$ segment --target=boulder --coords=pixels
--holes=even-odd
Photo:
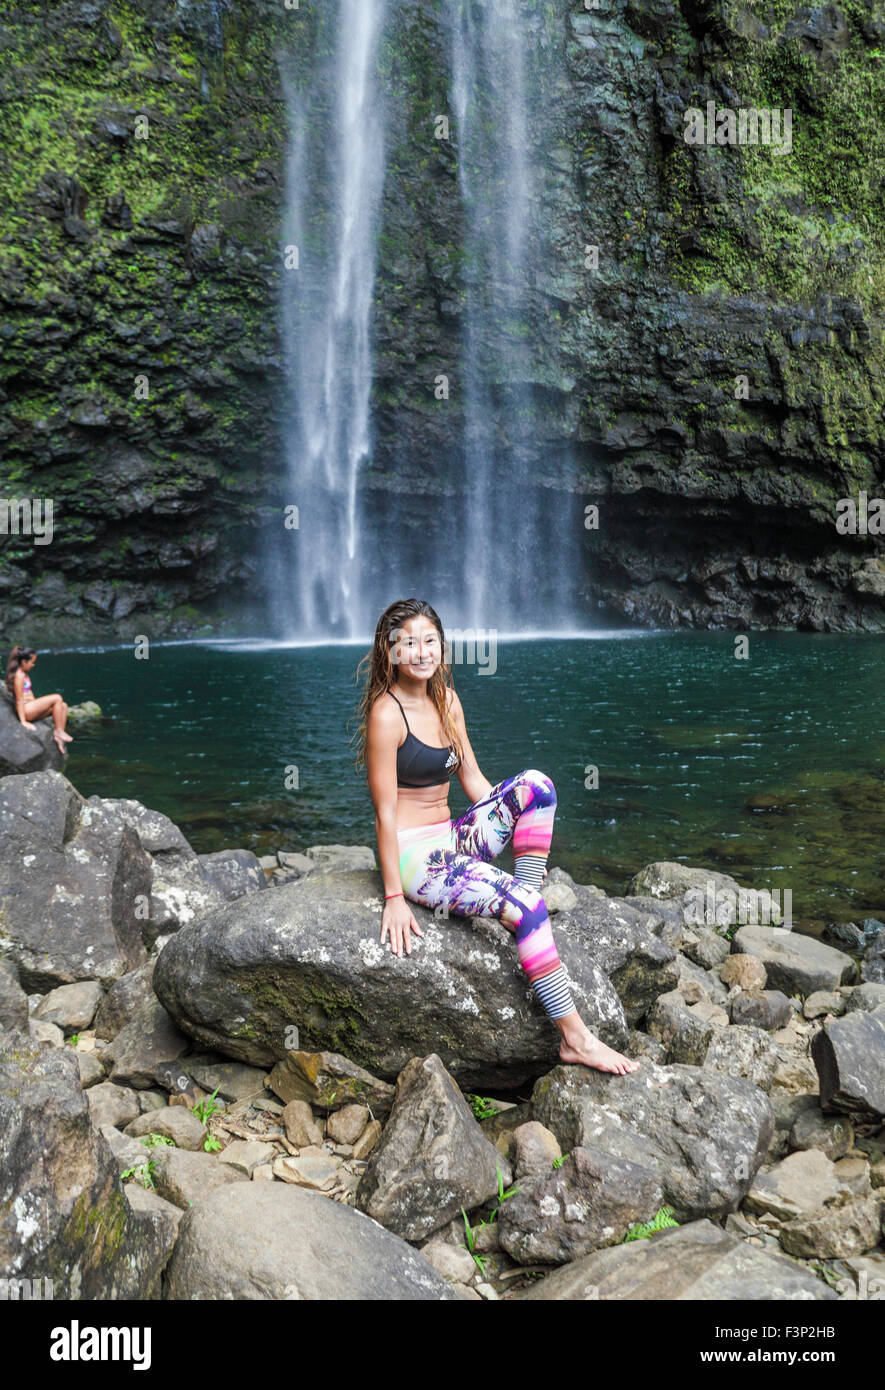
[[[62,1047],[64,1043],[64,1035],[61,1029],[56,1025],[31,1016],[28,1023],[28,1034],[32,1039],[41,1044],[53,1047]]]
[[[848,1115],[823,1115],[813,1099],[811,1104],[802,1107],[796,1115],[789,1132],[789,1146],[794,1150],[805,1150],[816,1149],[822,1152],[832,1161],[842,1158],[850,1151],[854,1143],[854,1127]]]
[[[712,870],[663,861],[647,865],[630,883],[630,893],[665,899],[681,898],[684,924],[691,930],[703,927],[723,933],[737,922],[781,922],[780,893],[773,895],[767,890],[752,890],[743,888],[731,876]]]
[[[305,852],[306,858],[311,862],[314,872],[323,873],[374,870],[376,866],[375,854],[371,847],[363,846],[330,844],[309,847]]]
[[[658,1175],[649,1168],[593,1147],[577,1146],[560,1167],[522,1180],[516,1193],[501,1204],[498,1211],[499,1245],[519,1263],[566,1263],[603,1246],[618,1244],[632,1225],[652,1219],[662,1204],[662,1189]]]
[[[230,1102],[246,1099],[263,1091],[266,1077],[265,1069],[208,1057],[188,1056],[183,1065],[190,1077],[208,1094],[216,1092],[223,1101]]]
[[[74,1054],[77,1061],[81,1084],[84,1090],[102,1082],[105,1074],[103,1066],[93,1053],[77,1048]]]
[[[860,973],[862,981],[868,983],[885,983],[885,931],[876,936],[864,953]]]
[[[95,1031],[97,1038],[111,1040],[129,1023],[134,1019],[140,1007],[146,1002],[154,998],[152,984],[155,959],[149,959],[134,970],[126,973],[113,983],[99,1004],[95,1018]]]
[[[119,816],[85,801],[66,778],[52,770],[3,779],[0,783],[0,917],[4,951],[17,963],[24,988],[43,992],[74,981],[98,980],[105,986],[146,960],[139,910],[150,890],[151,864],[135,832]]]
[[[881,1005],[885,1005],[885,983],[871,982],[864,982],[850,989],[846,997],[846,1014],[859,1009],[870,1013]]]
[[[802,1010],[803,1017],[809,1020],[829,1015],[840,1016],[845,1013],[847,1000],[846,995],[841,992],[831,991],[817,991],[805,999]]]
[[[845,1195],[816,1211],[799,1216],[781,1227],[779,1237],[782,1248],[789,1254],[799,1257],[822,1259],[843,1259],[873,1251],[878,1245],[881,1234],[881,1206],[879,1198],[873,1192],[862,1195]]]
[[[686,1301],[791,1301],[832,1300],[838,1298],[837,1292],[789,1257],[751,1246],[708,1220],[697,1220],[678,1228],[667,1228],[650,1237],[600,1250],[569,1264],[528,1289],[515,1295],[513,1300]]]
[[[793,1152],[766,1172],[757,1175],[744,1200],[744,1210],[757,1215],[767,1214],[785,1222],[805,1213],[813,1212],[845,1195],[855,1195],[855,1186],[840,1177],[839,1168],[818,1149]],[[869,1180],[865,1188],[869,1192]]]
[[[499,1171],[506,1186],[511,1180],[510,1166],[486,1138],[460,1092],[437,1055],[411,1060],[398,1077],[395,1101],[383,1133],[356,1191],[356,1206],[407,1240],[423,1240],[465,1209],[469,1211],[497,1194]]]
[[[219,1162],[229,1164],[250,1178],[256,1169],[270,1163],[279,1152],[273,1144],[255,1140],[233,1140],[218,1156]]]
[[[824,1024],[812,1040],[811,1055],[819,1076],[821,1109],[885,1116],[885,1004],[869,1012],[859,1009]]]
[[[667,1061],[699,1066],[704,1062],[716,1025],[691,1012],[681,992],[671,991],[658,997],[648,1015],[645,1023],[650,1037],[658,1042],[665,1048]]]
[[[72,1051],[64,1049],[53,1051],[36,1047],[22,1032],[9,1032],[0,1036],[0,1265],[6,1277],[52,1279],[57,1299],[111,1300],[156,1298],[161,1274],[170,1253],[169,1242],[159,1236],[152,1223],[131,1210],[122,1190],[116,1161],[104,1137],[94,1129]]]
[[[27,1031],[29,1019],[28,999],[19,982],[19,973],[14,961],[6,958],[0,958],[0,1030],[11,1029]]]
[[[618,1076],[573,1066],[559,1066],[537,1082],[532,1095],[533,1116],[555,1134],[565,1154],[578,1146],[597,1148],[646,1167],[659,1178],[666,1204],[673,1206],[677,1221],[704,1215],[721,1216],[737,1208],[764,1158],[774,1132],[774,1118],[768,1097],[750,1080],[684,1064],[661,1067],[648,1060],[638,1072]]]
[[[857,977],[857,966],[850,956],[812,937],[802,935],[786,929],[755,926],[741,926],[733,937],[733,951],[757,956],[765,967],[769,988],[783,991],[788,996],[798,994],[804,998],[818,990],[832,990],[843,984],[852,984]]]
[[[86,980],[62,986],[48,992],[34,1011],[33,1018],[56,1024],[67,1035],[89,1028],[103,994],[99,981]]]
[[[100,1132],[104,1137],[114,1157],[121,1180],[126,1180],[126,1175],[131,1175],[133,1171],[141,1169],[150,1159],[151,1155],[147,1147],[137,1139],[126,1135],[109,1123],[98,1126]]]
[[[517,1125],[513,1132],[514,1174],[516,1180],[539,1174],[547,1174],[551,1171],[554,1161],[562,1157],[561,1149],[554,1134],[536,1121],[531,1121]]]
[[[388,1115],[392,1106],[395,1092],[393,1085],[379,1079],[338,1053],[290,1051],[272,1070],[268,1083],[270,1088],[284,1103],[302,1099],[311,1107],[329,1111],[344,1104],[355,1102],[367,1105],[373,1114],[382,1118]]]
[[[778,990],[750,989],[739,992],[731,1001],[731,1019],[733,1024],[750,1026],[771,1032],[784,1027],[792,1017],[793,1011],[790,1001],[785,994]]]
[[[0,674],[0,777],[27,774],[44,770],[61,770],[66,764],[66,755],[60,752],[53,736],[53,723],[50,717],[29,723],[27,727],[23,726],[16,713],[14,700],[5,685],[5,680]]]
[[[249,893],[267,888],[267,880],[256,856],[250,851],[243,849],[234,849],[199,855],[198,858],[208,881],[226,903]]]
[[[168,1106],[161,1109],[153,1109],[141,1114],[126,1126],[125,1134],[137,1138],[155,1133],[172,1140],[179,1149],[194,1151],[201,1151],[207,1134],[206,1128],[191,1110],[182,1106]]]
[[[357,1104],[348,1104],[333,1112],[329,1117],[326,1127],[326,1135],[333,1143],[354,1145],[360,1137],[370,1120],[370,1113],[367,1107]]]
[[[717,969],[729,958],[730,942],[712,929],[705,926],[692,926],[683,928],[681,939],[680,950],[684,956],[705,970]]]
[[[108,1125],[121,1128],[136,1118],[140,1112],[138,1098],[131,1089],[108,1082],[101,1082],[89,1088],[87,1099],[89,1110],[94,1124],[98,1127]]]
[[[451,917],[444,922],[416,904],[412,908],[426,935],[400,958],[378,942],[383,892],[379,876],[364,871],[313,873],[281,888],[244,897],[182,929],[163,946],[154,974],[154,990],[181,1029],[201,1044],[257,1066],[285,1059],[295,1027],[301,1049],[340,1051],[381,1079],[394,1080],[412,1056],[436,1052],[460,1083],[472,1088],[516,1087],[546,1069],[557,1058],[560,1038],[519,968],[513,935],[493,919]],[[628,1038],[624,1010],[611,982],[590,954],[586,938],[557,929],[557,939],[577,1004],[589,1026],[612,1046],[622,1047]]]
[[[360,1212],[291,1184],[251,1182],[206,1196],[182,1220],[166,1283],[166,1298],[177,1300],[201,1300],[422,1301],[451,1300],[457,1296],[422,1254]]]
[[[296,1099],[286,1103],[282,1117],[288,1141],[295,1147],[318,1146],[323,1143],[323,1131],[316,1123],[310,1105],[305,1101]]]
[[[166,816],[131,799],[103,799],[94,797],[89,801],[117,816],[131,828],[150,857],[152,869],[149,916],[144,923],[144,938],[148,945],[223,905],[225,897],[214,885],[207,871],[179,828]]]
[[[557,913],[555,923],[555,935],[561,958],[569,971],[573,960],[583,956],[593,959],[612,983],[622,1004],[627,1022],[633,1025],[646,1014],[658,996],[674,987],[678,978],[676,951],[655,932],[653,917],[615,898],[601,898],[580,885],[576,885],[577,906]]]
[[[69,706],[67,721],[69,725],[93,722],[103,717],[101,708],[95,701],[86,700],[77,705]]]
[[[162,1146],[152,1150],[148,1156],[154,1163],[153,1179],[157,1193],[175,1206],[187,1210],[219,1187],[249,1181],[248,1176],[234,1165],[222,1163],[215,1154],[183,1150]]]
[[[704,1068],[716,1070],[732,1077],[745,1077],[765,1092],[769,1091],[773,1084],[779,1059],[778,1049],[764,1029],[734,1024],[729,1027],[717,1030],[712,1038],[703,1063]]]
[[[723,960],[719,969],[719,978],[727,988],[737,986],[744,991],[764,991],[767,983],[767,974],[764,966],[757,956],[739,953],[733,953]]]
[[[189,1040],[178,1031],[169,1015],[156,998],[151,997],[142,1004],[133,1018],[114,1038],[103,1051],[102,1059],[110,1068],[109,1078],[111,1082],[140,1089],[151,1089],[162,1080],[158,1073],[182,1056],[190,1048]]]

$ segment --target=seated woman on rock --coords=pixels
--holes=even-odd
[[[562,1034],[560,1060],[621,1074],[637,1070],[638,1062],[619,1054],[593,1035],[578,1014],[553,938],[549,917],[539,887],[545,875],[557,800],[550,777],[530,768],[492,786],[481,773],[467,735],[461,703],[451,684],[451,672],[444,659],[445,638],[438,614],[423,600],[410,599],[391,604],[378,620],[372,649],[359,665],[368,667],[360,707],[358,767],[366,766],[375,819],[385,896],[380,941],[389,936],[393,954],[411,953],[411,934],[423,935],[405,899],[462,915],[494,917],[515,934],[519,961],[540,1002]],[[449,816],[448,794],[452,771],[473,803],[454,823]],[[516,873],[512,875],[490,863],[512,839]]]
[[[51,713],[54,721],[53,737],[61,752],[65,752],[65,744],[74,741],[65,729],[69,707],[58,693],[37,697],[33,695],[29,674],[37,659],[37,652],[30,647],[17,645],[12,648],[7,665],[6,686],[13,697],[20,722],[26,727]]]

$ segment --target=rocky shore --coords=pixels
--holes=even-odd
[[[543,890],[578,1007],[595,1032],[642,1063],[633,1075],[615,1076],[558,1062],[558,1035],[522,980],[510,934],[495,921],[439,918],[414,908],[425,935],[402,960],[380,947],[381,882],[369,847],[329,845],[287,849],[261,862],[244,849],[199,856],[170,819],[130,799],[83,798],[60,771],[50,766],[0,778],[0,1271],[13,1298],[50,1281],[55,1299],[856,1299],[885,1290],[885,931],[868,920],[849,952],[778,927],[695,922],[690,911],[698,886],[717,875],[673,863],[646,866],[618,898],[552,867]]]

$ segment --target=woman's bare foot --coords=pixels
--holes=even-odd
[[[565,1063],[580,1064],[606,1072],[625,1074],[634,1072],[639,1066],[639,1062],[629,1058],[613,1050],[588,1031],[584,1039],[571,1044],[563,1038],[559,1052],[560,1059]]]
[[[65,743],[73,741],[70,735],[64,735],[61,731],[55,730],[53,733],[53,737],[60,751],[66,752]]]
[[[60,738],[65,742],[69,742],[73,741],[72,736],[63,730],[58,730],[57,733]]]

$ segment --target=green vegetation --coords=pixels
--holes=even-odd
[[[673,1207],[665,1206],[659,1209],[652,1221],[645,1223],[638,1223],[631,1226],[621,1243],[626,1243],[633,1240],[647,1238],[661,1230],[672,1227],[676,1227],[680,1224],[673,1218]]]

